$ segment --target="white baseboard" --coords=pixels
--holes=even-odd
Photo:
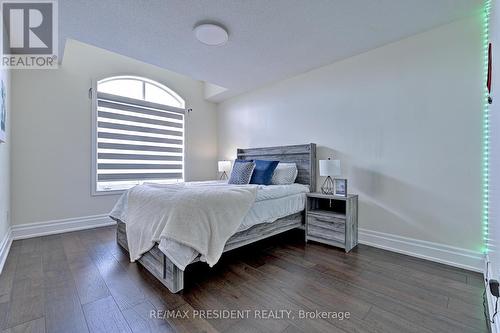
[[[6,234],[2,240],[0,240],[0,275],[3,270],[8,254],[9,253],[13,238],[12,239],[12,234],[10,226]]]
[[[441,263],[482,273],[484,272],[484,257],[481,253],[441,244],[414,239],[386,233],[359,228],[359,243],[424,259]],[[16,240],[48,235],[112,225],[116,223],[106,215],[98,215],[41,222],[26,224],[12,226],[8,236],[0,244],[0,267],[2,267],[4,261],[12,240]]]
[[[494,320],[495,322],[491,324],[491,318],[493,315],[495,310],[495,306],[496,300],[493,295],[489,291],[489,287],[488,282],[491,278],[496,279],[492,276],[491,271],[492,271],[490,265],[489,257],[486,253],[484,265],[484,270],[485,284],[487,301],[488,311],[490,322],[491,333],[500,333],[500,320],[497,315]]]
[[[446,245],[425,241],[404,237],[392,234],[375,231],[359,228],[359,243],[391,251],[416,257],[465,269],[482,273],[484,272],[484,255],[481,253]]]
[[[106,214],[98,215],[49,221],[17,225],[12,225],[12,238],[16,240],[49,235],[62,233],[112,225],[116,223]]]

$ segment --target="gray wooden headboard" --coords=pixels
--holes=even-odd
[[[283,162],[296,163],[298,170],[298,175],[295,183],[305,184],[310,186],[310,191],[313,192],[316,190],[316,144],[311,143],[310,144],[283,146],[257,148],[237,149],[237,158],[244,160],[253,160],[257,159],[264,160],[276,160]]]

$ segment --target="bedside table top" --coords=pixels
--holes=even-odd
[[[344,200],[355,197],[358,197],[358,195],[353,194],[349,194],[346,196],[348,197],[325,194],[318,192],[313,192],[309,193],[306,193],[307,197],[314,198],[330,199],[339,200]]]

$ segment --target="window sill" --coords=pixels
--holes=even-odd
[[[108,189],[103,189],[97,190],[96,187],[92,188],[91,197],[101,196],[120,195],[132,188],[139,185],[146,184],[164,184],[162,185],[174,184],[183,183],[185,179],[180,179],[174,182],[170,181],[164,182],[165,181],[153,182],[143,182],[131,184],[127,184],[120,186],[121,188],[106,190]],[[97,187],[100,188],[104,188],[102,187]]]
[[[94,191],[96,190],[92,191],[91,196],[95,197],[102,196],[120,195],[121,195],[127,190],[117,190],[99,191]]]

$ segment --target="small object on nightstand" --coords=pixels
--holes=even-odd
[[[310,240],[342,248],[348,252],[358,244],[358,196],[350,194],[346,196],[338,196],[319,193],[307,193],[306,210],[305,237],[306,242]]]
[[[323,194],[327,194],[331,195],[334,194],[334,182],[331,177],[339,176],[341,175],[340,160],[332,160],[329,158],[326,160],[319,160],[319,168],[320,176],[327,177],[321,188]]]
[[[227,160],[222,160],[224,161],[218,161],[218,171],[223,174],[221,174],[220,180],[224,180],[228,179],[227,171],[228,172],[232,171],[231,170],[231,161]]]
[[[347,197],[347,179],[334,178],[334,188],[333,195]]]

